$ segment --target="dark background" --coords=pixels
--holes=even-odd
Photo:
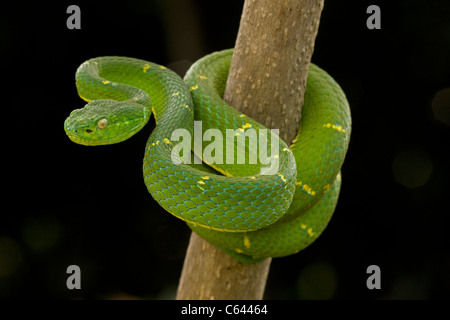
[[[147,192],[142,176],[143,147],[155,121],[130,140],[117,145],[93,148],[76,145],[66,137],[62,125],[70,111],[83,105],[75,90],[74,77],[77,66],[87,59],[103,55],[120,55],[141,58],[168,66],[183,74],[191,62],[212,51],[234,47],[243,1],[223,1],[220,9],[217,1],[130,0],[119,2],[103,1],[2,4],[0,15],[0,72],[7,83],[2,84],[2,206],[0,229],[0,297],[38,299],[98,299],[121,298],[173,299],[190,234],[187,225],[163,211]],[[395,1],[326,1],[312,60],[331,74],[346,91],[352,111],[353,127],[349,151],[342,170],[343,184],[337,209],[326,231],[313,245],[296,255],[273,260],[265,294],[266,299],[450,299],[449,207],[450,69],[450,1],[401,0]],[[68,290],[66,268],[73,264],[81,266],[82,290]],[[81,30],[68,30],[66,9],[72,3],[81,7]],[[381,7],[381,30],[368,30],[366,9],[372,3]],[[368,290],[366,268],[373,264],[381,267],[381,290]]]

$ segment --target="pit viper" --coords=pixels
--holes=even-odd
[[[290,147],[272,131],[230,106],[222,100],[234,49],[228,49],[207,55],[193,64],[183,79],[165,66],[134,58],[112,56],[93,58],[81,64],[76,73],[76,85],[80,97],[88,103],[83,108],[72,111],[64,123],[65,132],[73,142],[89,146],[111,144],[126,140],[143,128],[153,113],[156,125],[147,141],[143,163],[144,182],[151,195],[166,211],[187,222],[188,226],[199,235],[243,263],[249,264],[258,262],[268,257],[280,257],[297,253],[317,239],[327,225],[336,207],[341,184],[340,170],[348,148],[351,130],[351,118],[349,106],[344,92],[331,76],[314,64],[310,64],[299,132]]]

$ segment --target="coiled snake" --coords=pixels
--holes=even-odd
[[[229,49],[206,56],[195,63],[186,74],[184,81],[172,71],[160,65],[138,59],[122,57],[99,57],[84,62],[76,71],[76,83],[79,95],[89,103],[83,108],[72,111],[64,124],[65,132],[73,142],[85,145],[100,145],[116,143],[127,139],[144,127],[153,112],[157,124],[146,144],[143,168],[145,184],[153,197],[164,209],[186,222],[192,230],[243,263],[256,263],[268,257],[280,257],[296,253],[311,244],[322,232],[333,214],[338,198],[341,182],[340,169],[343,163],[350,139],[351,119],[349,107],[345,95],[339,86],[325,71],[314,65],[310,65],[299,133],[290,147],[265,127],[228,105],[222,100],[233,51]],[[180,147],[187,145],[210,166],[193,163],[190,150]],[[194,119],[201,122],[202,131],[199,135],[194,129]],[[200,147],[192,144],[200,140]],[[268,162],[277,166],[269,168]]]

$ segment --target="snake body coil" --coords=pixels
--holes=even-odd
[[[170,213],[187,222],[190,228],[207,240],[242,262],[254,263],[269,257],[280,257],[298,252],[313,242],[325,228],[335,209],[341,184],[340,171],[349,143],[351,127],[350,111],[344,94],[339,86],[326,72],[311,63],[309,71],[299,134],[290,147],[265,127],[226,104],[222,99],[233,50],[226,50],[211,54],[197,61],[186,74],[184,81],[173,72],[160,65],[137,59],[121,57],[102,57],[88,60],[79,67],[76,74],[76,83],[79,94],[88,104],[82,109],[74,110],[65,122],[65,130],[71,141],[86,145],[96,145],[116,143],[125,140],[140,130],[154,113],[157,125],[147,141],[143,167],[145,184],[155,200]],[[190,146],[196,138],[193,119],[201,121],[200,152],[209,150],[214,159],[225,160],[200,164],[189,164],[185,159],[192,159],[189,149],[178,153],[181,139],[176,133],[185,133],[194,139],[184,142]],[[245,137],[251,140],[250,130],[255,130],[257,141],[268,140],[267,152],[269,160],[277,165],[277,170],[271,173],[265,160],[249,161],[261,153],[256,143],[245,143]],[[214,144],[203,139],[208,134],[215,137]],[[226,139],[219,143],[218,133]],[[244,137],[244,144],[238,142],[240,136]],[[198,154],[196,146],[191,149]]]

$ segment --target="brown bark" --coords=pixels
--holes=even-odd
[[[271,258],[254,265],[246,265],[239,262],[233,258],[192,232],[190,241],[185,260],[177,294],[177,300],[193,299],[206,300],[259,300],[263,298],[264,290],[270,265]]]
[[[314,41],[317,34],[323,4],[323,0],[283,0],[279,1],[269,0],[247,0],[245,4],[226,89],[224,99],[241,112],[263,124],[271,129],[279,129],[281,138],[289,145],[298,132],[308,69],[314,47]]]
[[[295,137],[298,130],[308,69],[313,50],[324,0],[246,0],[244,7],[224,99],[237,109],[272,129],[279,129],[281,138],[289,144]],[[271,257],[255,265],[246,265],[237,261],[193,233],[186,256],[177,293],[177,299],[262,299],[271,261]]]

